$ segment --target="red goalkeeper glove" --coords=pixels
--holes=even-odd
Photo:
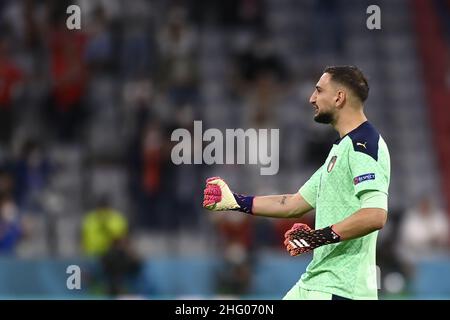
[[[337,233],[333,231],[331,226],[321,229],[315,230],[311,229],[308,225],[300,223],[295,223],[292,228],[285,233],[285,239],[284,244],[287,250],[291,256],[296,256],[315,249],[316,248],[325,245],[340,242],[340,237]]]
[[[203,207],[210,210],[215,211],[236,210],[251,214],[252,212],[253,196],[246,196],[237,194],[232,192],[229,188],[225,181],[219,177],[213,177],[206,180],[206,185],[204,190],[204,194]]]

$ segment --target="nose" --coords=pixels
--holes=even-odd
[[[313,104],[316,102],[316,97],[315,93],[313,93],[310,98],[309,101],[312,105]]]

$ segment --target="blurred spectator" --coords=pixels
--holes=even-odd
[[[141,221],[145,221],[147,226],[155,228],[162,227],[162,223],[160,220],[161,215],[159,211],[163,195],[162,194],[162,181],[164,173],[163,170],[164,162],[166,159],[164,144],[164,136],[160,122],[155,120],[147,124],[143,131],[142,142],[140,149],[139,191],[141,191],[143,208],[141,212]]]
[[[227,295],[236,295],[241,296],[249,293],[249,291],[251,284],[251,278],[252,266],[249,254],[243,246],[238,243],[233,243],[224,248],[223,256],[224,258],[220,269],[217,276],[217,293]]]
[[[125,28],[122,40],[120,53],[120,62],[121,72],[125,79],[141,78],[145,78],[146,76],[153,75],[158,64],[157,58],[158,54],[157,41],[153,26],[148,25],[142,28],[134,28],[129,26]]]
[[[33,212],[39,212],[41,209],[41,205],[40,201],[42,193],[49,182],[52,170],[52,166],[50,160],[46,155],[43,146],[38,141],[32,140],[28,140],[23,145],[20,157],[15,166],[15,198],[21,210],[25,210]]]
[[[74,142],[78,138],[86,117],[86,108],[84,102],[84,98],[87,81],[87,70],[83,58],[85,50],[86,36],[80,32],[73,33],[63,27],[61,30],[55,29],[50,35],[51,68],[52,86],[49,98],[46,102],[45,108],[47,119],[47,127],[56,129],[56,138],[61,141],[66,142]]]
[[[343,41],[338,40],[345,36],[345,30],[342,17],[339,1],[335,0],[318,0],[314,2],[314,11],[313,30],[311,39],[312,43],[312,49],[317,53],[332,53],[336,55],[342,53],[343,47]]]
[[[249,119],[250,123],[248,125],[254,128],[274,128],[278,127],[278,122],[276,110],[278,104],[279,94],[278,85],[271,73],[264,73],[259,75],[256,81],[254,89],[250,94],[247,101],[247,105],[249,114]]]
[[[186,104],[196,104],[199,99],[199,95],[197,87],[198,81],[198,52],[197,34],[192,26],[188,23],[185,8],[177,6],[170,9],[167,23],[162,29],[159,36],[159,45],[161,60],[159,74],[159,80],[163,89],[167,89],[169,98],[172,104],[176,106],[182,106]]]
[[[131,286],[135,277],[138,275],[141,267],[141,260],[134,251],[131,245],[129,238],[125,235],[115,239],[106,253],[101,259],[102,269],[106,278],[108,295],[116,296],[129,293],[133,288]]]
[[[112,208],[109,200],[105,195],[98,200],[95,209],[87,213],[82,222],[82,244],[83,250],[86,255],[97,257],[105,255],[111,247],[114,241],[123,237],[128,233],[128,223],[123,214]]]
[[[267,35],[261,35],[247,48],[239,48],[235,55],[235,63],[237,70],[237,76],[234,80],[233,86],[237,93],[245,99],[247,123],[244,125],[259,128],[269,128],[277,127],[277,113],[275,112],[280,94],[281,85],[287,77],[287,72],[281,58],[275,49],[273,41]]]
[[[2,164],[2,166],[0,170],[0,195],[12,194],[14,190],[14,178],[12,173],[10,172],[13,171],[9,168],[9,164]]]
[[[93,13],[94,17],[93,22],[89,29],[89,39],[87,40],[85,56],[86,61],[89,67],[90,71],[96,71],[100,72],[109,70],[112,66],[113,50],[112,36],[109,30],[109,22],[107,18],[103,6],[99,6],[95,8]]]
[[[223,26],[244,29],[259,30],[265,27],[265,15],[266,13],[265,2],[261,0],[236,0],[222,1],[218,0],[216,8],[217,8],[220,20]]]
[[[132,194],[135,198],[137,206],[139,223],[143,227],[157,229],[166,227],[168,223],[173,223],[173,215],[169,221],[164,213],[173,201],[172,193],[165,190],[165,180],[170,180],[167,176],[167,168],[170,162],[170,147],[163,123],[155,117],[148,119],[148,108],[140,108],[136,115],[138,129],[131,145],[130,158],[130,166]]]
[[[23,230],[21,221],[18,209],[13,200],[13,198],[7,195],[2,195],[0,198],[0,254],[8,254],[10,255],[15,254],[16,248],[23,235]]]
[[[142,181],[143,187],[147,194],[153,194],[157,192],[161,184],[161,172],[162,162],[164,155],[162,154],[163,144],[163,136],[159,122],[149,123],[144,136],[142,149],[143,163],[144,163]]]
[[[0,143],[5,147],[9,147],[13,131],[15,127],[14,110],[13,103],[17,89],[23,78],[23,74],[20,68],[10,55],[9,46],[9,38],[5,36],[0,36]]]
[[[400,227],[400,246],[398,252],[400,256],[409,264],[437,253],[444,249],[448,249],[449,229],[449,222],[445,213],[434,206],[429,197],[423,197],[416,207],[407,211]]]
[[[244,89],[249,86],[258,82],[259,78],[273,77],[274,80],[278,82],[285,80],[287,76],[287,70],[281,58],[276,51],[275,45],[272,39],[265,35],[259,35],[256,40],[247,47],[239,48],[235,55],[235,63],[238,69],[238,76]]]
[[[446,71],[445,75],[446,79],[445,79],[447,91],[450,92],[450,51],[448,51],[448,56],[446,60],[447,62],[446,67]]]
[[[215,218],[218,234],[219,243],[218,250],[223,253],[223,258],[222,263],[219,269],[217,280],[217,289],[219,294],[238,295],[247,294],[251,283],[251,273],[253,258],[253,242],[254,232],[253,221],[244,215],[229,213],[230,214],[221,215]]]
[[[219,240],[219,244],[224,251],[232,244],[237,244],[242,247],[246,251],[250,251],[253,245],[253,232],[254,234],[253,225],[254,221],[252,221],[249,217],[235,213],[231,213],[226,215],[221,215],[216,218],[216,224],[218,232]]]

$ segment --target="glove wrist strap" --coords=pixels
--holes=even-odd
[[[236,209],[234,210],[236,210],[250,214],[252,214],[253,201],[254,197],[255,196],[249,196],[233,193],[233,195],[240,208]]]
[[[316,230],[314,232],[318,239],[318,244],[321,245],[335,243],[340,242],[340,235],[333,231],[332,226],[328,226],[328,227],[322,229]]]

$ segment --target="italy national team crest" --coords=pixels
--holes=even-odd
[[[333,156],[330,160],[327,167],[327,172],[331,172],[335,165],[337,158],[337,156]]]

